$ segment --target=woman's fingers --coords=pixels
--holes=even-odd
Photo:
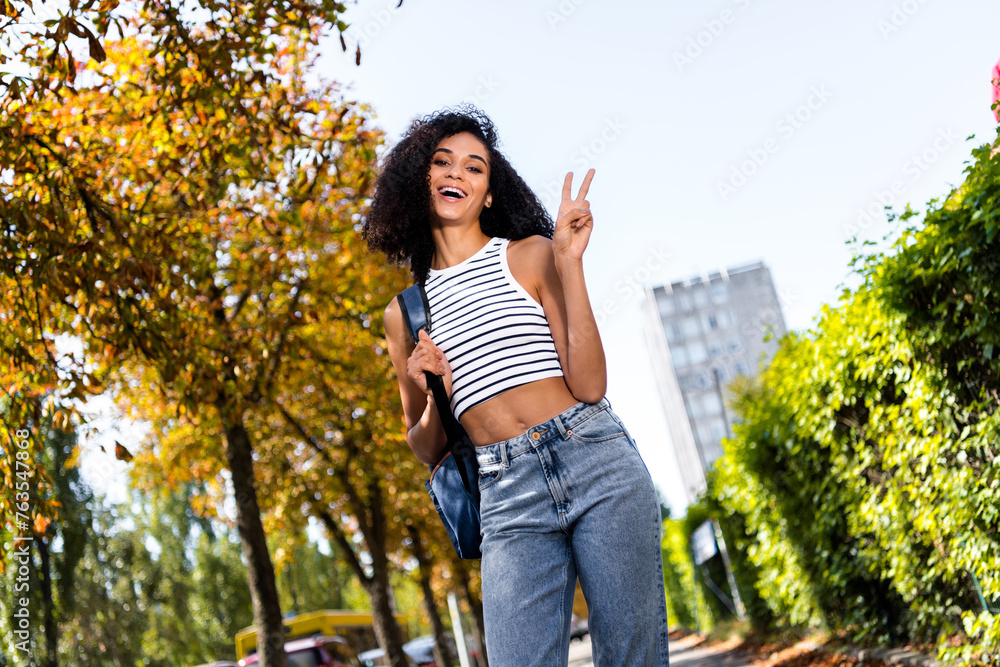
[[[567,212],[565,216],[571,228],[578,228],[588,223],[593,223],[593,215],[589,208],[574,208]]]
[[[581,201],[585,200],[591,183],[597,170],[592,168],[587,172],[577,196],[575,200]]]
[[[562,201],[572,200],[572,188],[573,172],[568,172],[565,177],[562,192]]]
[[[444,354],[432,341],[426,331],[420,329],[419,340],[413,352],[408,360],[407,374],[416,381],[427,371],[438,375],[445,375]]]
[[[437,357],[426,356],[422,358],[415,360],[408,364],[408,373],[412,379],[416,379],[422,375],[425,370],[439,375],[443,375],[445,371],[443,360]]]
[[[586,174],[576,197],[572,197],[572,188],[573,172],[568,172],[564,180],[562,192],[562,201],[585,201],[591,183],[597,170],[592,168]]]

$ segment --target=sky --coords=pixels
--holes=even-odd
[[[1000,3],[984,0],[847,0],[833,4],[782,0],[637,1],[561,0],[488,2],[474,0],[380,0],[361,0],[348,6],[347,55],[333,36],[324,43],[317,74],[344,84],[348,98],[369,104],[390,142],[397,140],[414,118],[468,101],[489,114],[499,130],[502,151],[553,213],[564,173],[597,169],[588,197],[596,223],[585,257],[585,272],[608,360],[608,398],[631,432],[661,493],[677,516],[686,504],[642,333],[641,306],[644,288],[758,260],[770,267],[788,328],[809,329],[824,303],[835,303],[849,277],[850,237],[877,241],[891,231],[882,207],[925,209],[927,202],[961,183],[971,148],[994,138],[997,128],[990,109],[990,72],[1000,55]],[[356,44],[362,46],[361,66],[353,62]]]
[[[926,209],[926,203],[961,183],[971,148],[994,138],[997,128],[990,109],[990,72],[1000,55],[1000,3],[991,1],[877,0],[810,3],[787,0],[712,0],[698,3],[577,0],[489,3],[481,1],[362,0],[348,8],[347,55],[334,37],[324,44],[317,73],[345,85],[347,97],[370,104],[390,142],[399,139],[414,118],[464,102],[473,102],[494,120],[507,158],[553,213],[564,173],[597,169],[589,196],[596,223],[585,257],[585,272],[608,360],[608,398],[634,438],[662,495],[678,514],[685,502],[641,329],[643,288],[761,259],[770,268],[789,329],[809,329],[824,303],[834,303],[849,280],[852,236],[878,241],[892,230],[882,207]],[[361,65],[354,65],[354,45],[361,45]]]

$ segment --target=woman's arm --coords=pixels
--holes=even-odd
[[[444,376],[446,389],[450,396],[451,380],[450,367],[441,352],[423,331],[419,345],[414,346],[404,323],[402,313],[394,298],[384,311],[384,324],[389,355],[398,380],[407,432],[406,439],[408,445],[420,461],[432,466],[439,461],[447,445],[447,440],[433,396],[429,392],[423,372],[427,370]]]
[[[564,181],[562,196],[551,242],[541,237],[532,237],[524,242],[525,249],[535,257],[529,267],[538,267],[535,282],[537,292],[550,326],[567,385],[574,397],[581,401],[591,403],[599,401],[606,393],[607,379],[605,355],[584,279],[582,259],[593,227],[593,219],[586,196],[595,172],[592,168],[584,178],[577,196],[572,196],[572,172],[568,173]]]
[[[517,280],[518,276],[529,278],[521,284],[532,285],[546,316],[568,388],[574,397],[582,402],[595,403],[605,396],[607,383],[606,361],[602,343],[590,302],[584,278],[582,261],[555,257],[552,242],[541,236],[534,236],[516,242],[517,256],[510,258],[512,272]]]

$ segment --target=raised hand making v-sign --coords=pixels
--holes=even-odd
[[[593,216],[586,198],[595,173],[595,169],[590,169],[585,176],[576,197],[572,197],[572,188],[573,172],[569,172],[565,178],[562,191],[562,198],[559,208],[552,240],[552,251],[557,259],[561,257],[580,260],[588,244],[593,226]]]

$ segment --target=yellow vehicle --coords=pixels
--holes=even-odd
[[[337,639],[337,643],[348,645],[353,656],[377,646],[373,623],[372,613],[349,610],[320,610],[284,619],[285,637],[286,642],[298,638],[311,637]],[[247,657],[256,653],[257,643],[256,629],[252,626],[238,632],[235,640],[237,657],[241,664],[249,664],[252,660],[244,661]],[[396,619],[402,629],[406,627],[405,615],[396,614]]]

